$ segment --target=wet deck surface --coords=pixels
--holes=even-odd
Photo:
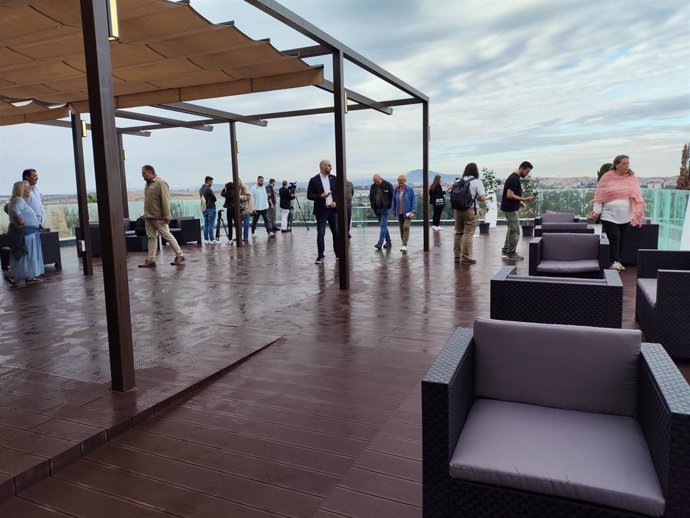
[[[26,488],[0,505],[2,517],[80,516],[309,517],[421,517],[421,431],[419,382],[451,332],[458,326],[471,326],[474,317],[489,314],[489,278],[507,262],[499,257],[506,227],[475,239],[476,266],[453,265],[452,229],[432,234],[432,252],[423,254],[421,228],[413,227],[408,255],[392,250],[375,252],[376,228],[353,228],[351,291],[338,290],[337,264],[327,245],[326,265],[315,266],[315,230],[298,229],[269,241],[259,230],[250,247],[186,247],[187,263],[177,270],[162,259],[157,269],[136,269],[144,255],[131,253],[128,261],[135,341],[138,349],[138,388],[125,394],[112,393],[102,376],[107,375],[107,351],[99,300],[101,277],[84,280],[71,249],[63,249],[63,272],[49,275],[44,284],[22,288],[3,287],[0,383],[0,479],[5,495],[12,490],[12,469],[31,468],[17,483]],[[193,380],[228,367],[236,358],[261,350],[199,390],[175,397],[173,405],[157,404],[132,421],[132,417],[151,399],[188,386]],[[624,273],[624,327],[633,327],[635,269],[630,268]],[[126,425],[107,431],[123,414]],[[30,483],[52,471],[54,476],[34,484]],[[527,262],[519,262],[518,271],[526,274]],[[524,238],[519,250],[526,254],[528,238]],[[209,295],[198,295],[202,284]],[[680,367],[690,377],[688,365]]]

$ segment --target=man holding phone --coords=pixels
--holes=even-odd
[[[332,168],[331,161],[323,159],[319,165],[320,172],[309,180],[307,191],[307,198],[314,203],[313,213],[315,216],[317,224],[317,257],[314,264],[322,264],[325,259],[325,247],[324,238],[327,223],[331,231],[333,239],[333,248],[337,259],[338,256],[338,241],[337,236],[338,232],[336,204],[335,202],[336,184],[336,177],[330,173]]]

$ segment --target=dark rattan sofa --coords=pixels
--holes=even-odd
[[[571,223],[578,222],[579,220],[574,213],[547,212],[535,218],[535,225],[541,225],[544,223]]]
[[[179,217],[170,220],[169,228],[171,232],[180,245],[187,244],[191,242],[195,242],[199,245],[202,245],[201,230],[201,223],[198,218],[190,217]],[[165,239],[161,238],[164,245],[168,242]]]
[[[638,261],[635,318],[639,323],[640,328],[648,340],[661,343],[672,357],[690,359],[690,251],[639,250]]]
[[[688,517],[690,499],[690,387],[660,344],[640,343],[639,330],[590,328],[476,319],[473,329],[458,329],[442,349],[422,383],[423,469],[423,518],[477,517],[568,518],[664,516]]]
[[[604,269],[609,267],[609,242],[606,235],[567,233],[548,233],[534,239],[529,243],[529,275],[538,275],[573,277],[587,277],[602,278]]]
[[[603,270],[603,279],[516,275],[516,266],[505,266],[498,271],[490,281],[490,315],[492,319],[559,324],[620,328],[622,324],[623,294],[623,286],[619,273],[611,269]]]
[[[583,233],[594,234],[594,226],[585,222],[582,223],[578,222],[556,222],[548,223],[546,222],[535,226],[534,233],[535,237],[539,237],[546,233]]]
[[[621,253],[621,263],[625,265],[637,265],[638,250],[645,249],[658,249],[659,225],[651,223],[651,220],[648,218],[644,220],[643,226],[637,227],[630,226],[627,230],[623,243]]]

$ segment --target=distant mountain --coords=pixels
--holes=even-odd
[[[438,174],[440,175],[444,184],[454,181],[456,177],[461,176],[461,171],[456,174],[450,173],[440,173],[430,170],[429,171],[429,182],[433,181],[433,178]],[[420,168],[409,172],[406,174],[408,183],[415,184],[423,184],[423,172]]]

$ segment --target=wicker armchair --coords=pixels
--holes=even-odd
[[[640,328],[647,339],[661,343],[671,357],[689,359],[690,353],[690,251],[640,250],[638,254],[637,286],[635,312],[635,318],[639,323]]]
[[[171,232],[180,245],[187,244],[191,242],[196,242],[198,245],[202,245],[201,228],[201,223],[198,218],[190,217],[179,217],[170,220],[169,228]],[[167,244],[167,241],[161,237],[162,244]]]
[[[547,212],[538,217],[535,218],[535,225],[541,225],[544,223],[569,223],[578,222],[578,218],[576,217],[574,213],[569,213]]]
[[[609,267],[609,242],[606,235],[559,233],[547,233],[531,241],[529,245],[529,274],[534,276],[539,275],[569,277],[586,277],[603,278],[603,271]]]
[[[621,328],[622,323],[623,293],[623,284],[617,271],[608,269],[603,271],[603,279],[564,278],[516,275],[516,266],[507,266],[500,269],[490,281],[490,315],[492,319],[601,327]]]
[[[585,223],[575,222],[546,222],[535,226],[534,233],[535,237],[539,237],[546,233],[584,233],[593,234],[595,229],[593,225]]]
[[[636,227],[630,226],[627,230],[625,238],[623,242],[621,253],[621,258],[620,262],[625,265],[637,266],[637,259],[638,251],[642,249],[658,249],[659,225],[651,223],[651,219],[647,218],[640,227]]]
[[[458,329],[439,354],[422,383],[423,469],[423,518],[480,517],[616,518],[648,516],[688,517],[690,497],[690,388],[660,344],[640,343],[639,331],[494,321],[478,318],[473,329]]]

